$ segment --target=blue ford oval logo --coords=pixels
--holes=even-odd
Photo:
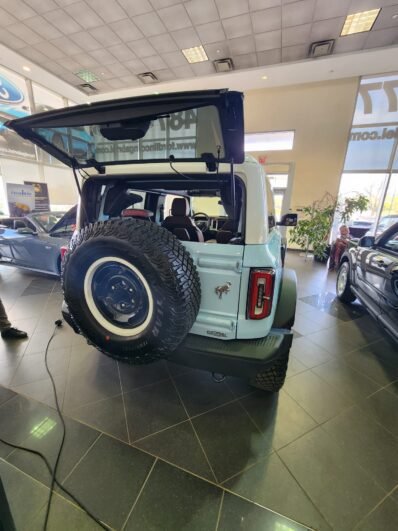
[[[17,86],[12,83],[6,78],[0,75],[0,102],[7,103],[21,103],[24,99],[24,95]]]

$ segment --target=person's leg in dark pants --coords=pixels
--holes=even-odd
[[[0,300],[0,330],[2,338],[6,340],[15,339],[24,339],[28,337],[27,333],[16,328],[12,327],[8,317],[1,299]]]

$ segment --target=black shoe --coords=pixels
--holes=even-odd
[[[1,335],[4,340],[8,340],[25,339],[29,336],[26,332],[13,327],[11,327],[1,332]]]

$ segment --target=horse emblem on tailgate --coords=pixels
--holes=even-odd
[[[217,286],[215,289],[215,293],[218,295],[219,299],[222,299],[223,294],[229,293],[231,290],[231,284],[230,282],[226,282],[226,283],[220,286]]]

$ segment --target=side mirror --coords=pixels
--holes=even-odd
[[[358,245],[360,247],[370,248],[374,246],[375,242],[375,237],[373,236],[364,236],[359,240]]]
[[[37,235],[37,232],[27,227],[23,227],[25,228],[18,228],[17,231],[18,234],[27,235]]]
[[[276,224],[279,226],[295,226],[297,225],[298,215],[295,213],[291,213],[287,214],[284,214],[281,218],[281,220]]]

